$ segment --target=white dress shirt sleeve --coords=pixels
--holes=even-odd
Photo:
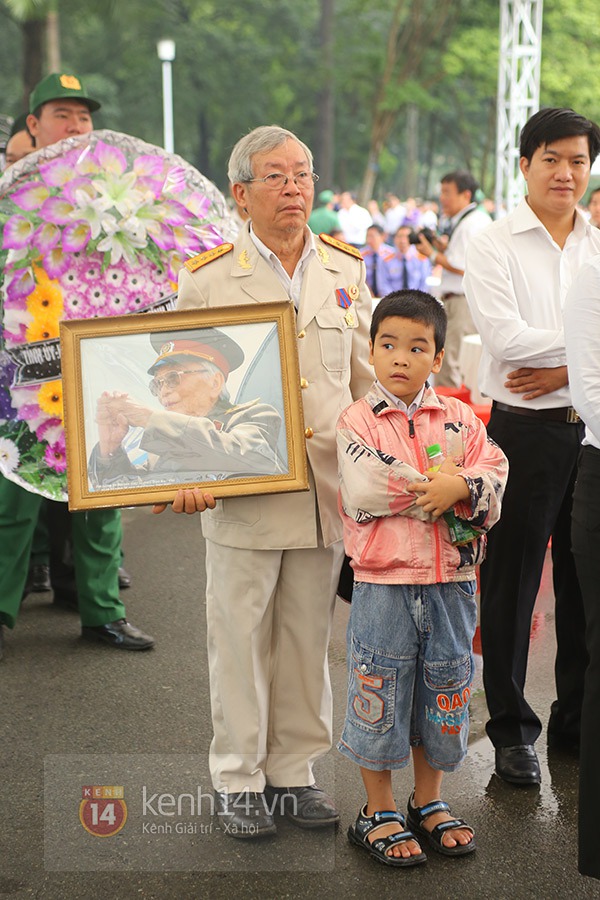
[[[586,425],[586,441],[600,450],[600,254],[583,266],[574,280],[566,300],[564,315],[567,358],[571,391],[574,406]]]

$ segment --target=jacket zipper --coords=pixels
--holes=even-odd
[[[432,524],[434,533],[435,561],[436,582],[440,584],[442,580],[441,563],[441,557],[440,536],[439,531],[440,527],[437,521]],[[409,418],[409,437],[413,440],[415,437],[415,430],[413,418]]]

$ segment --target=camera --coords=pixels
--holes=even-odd
[[[429,228],[425,227],[416,232],[412,232],[409,236],[409,243],[415,245],[419,243],[419,242],[422,235],[429,243],[433,243],[436,238],[436,234]]]

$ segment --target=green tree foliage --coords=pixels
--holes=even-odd
[[[287,0],[215,0],[58,0],[62,66],[83,76],[104,105],[95,118],[96,127],[130,132],[154,144],[162,144],[161,66],[156,53],[157,40],[168,37],[176,41],[177,55],[173,65],[175,150],[226,190],[226,162],[234,141],[257,124],[276,122],[295,131],[313,148],[320,144],[319,105],[325,85],[335,98],[333,185],[326,186],[355,189],[368,182],[369,192],[381,197],[385,191],[431,195],[442,173],[453,167],[470,167],[489,193],[493,190],[499,5],[485,0],[454,0],[450,4],[423,0],[333,0],[334,29],[333,74],[327,69],[319,32],[322,0],[306,0],[301,4]],[[544,104],[569,105],[600,121],[600,9],[597,0],[545,0],[541,99]],[[43,15],[52,4],[43,0],[0,0],[0,68],[4,93],[0,112],[14,115],[22,110],[23,22],[24,6]],[[400,23],[395,36],[396,57],[391,71],[386,70],[395,20]],[[41,42],[37,59],[46,72],[46,48]]]

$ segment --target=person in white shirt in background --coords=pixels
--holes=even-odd
[[[442,266],[440,295],[446,309],[448,321],[444,360],[436,381],[436,386],[460,387],[463,382],[463,377],[459,362],[462,338],[477,331],[470,313],[462,285],[467,247],[472,237],[490,225],[491,221],[488,215],[479,209],[474,197],[479,185],[470,173],[465,171],[454,171],[446,174],[441,180],[440,203],[443,213],[450,221],[450,235],[447,245],[441,240],[434,241],[435,247],[422,234],[416,249],[423,255],[428,257],[433,267]]]
[[[600,879],[600,858],[597,845],[595,823],[600,802],[600,768],[598,764],[598,748],[600,744],[600,722],[597,712],[600,702],[600,608],[598,588],[600,581],[600,427],[600,254],[583,266],[574,280],[565,303],[564,322],[568,372],[573,402],[586,426],[574,493],[572,515],[572,545],[583,599],[586,625],[586,644],[590,662],[585,677],[581,722],[579,777],[579,870],[582,874]]]
[[[600,151],[600,130],[596,124],[569,109],[543,109],[530,118],[520,133],[520,167],[527,183],[527,194],[514,211],[471,240],[466,254],[465,292],[483,344],[479,376],[480,390],[494,401],[487,433],[502,447],[510,463],[501,521],[490,535],[487,558],[481,568],[481,628],[485,689],[490,718],[485,728],[496,749],[496,773],[507,782],[520,785],[538,784],[542,778],[534,745],[543,725],[524,697],[531,620],[550,537],[552,548],[557,653],[555,667],[557,699],[552,705],[548,731],[548,745],[573,752],[578,750],[584,675],[587,662],[583,605],[571,549],[570,529],[571,503],[583,428],[571,404],[562,314],[564,300],[573,278],[585,262],[600,251],[600,234],[576,208],[587,188],[591,165]]]

